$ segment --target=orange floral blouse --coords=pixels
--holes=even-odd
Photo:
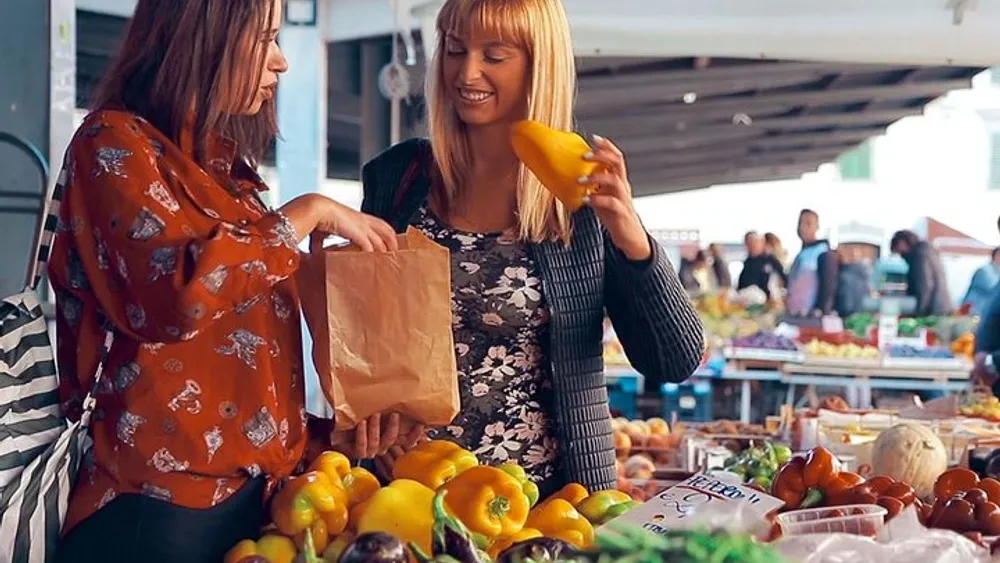
[[[220,137],[209,142],[205,170],[195,162],[189,133],[176,145],[146,120],[122,111],[99,111],[85,118],[69,149],[70,172],[49,270],[57,301],[57,353],[61,374],[61,393],[69,417],[78,416],[82,398],[91,387],[107,319],[114,326],[115,338],[100,386],[91,431],[95,446],[75,485],[64,530],[68,530],[121,493],[139,493],[191,508],[207,508],[223,501],[253,476],[266,475],[272,484],[291,473],[302,456],[307,438],[298,295],[290,279],[300,263],[295,234],[286,217],[268,209],[258,197],[263,183],[230,142]]]

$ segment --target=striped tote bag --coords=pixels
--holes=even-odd
[[[61,197],[68,175],[65,167],[46,199],[33,259],[29,267],[27,287],[23,292],[0,300],[0,547],[0,563],[45,563],[52,559],[67,509],[70,491],[83,458],[91,445],[87,430],[95,404],[94,391],[102,376],[104,362],[113,340],[113,332],[109,327],[104,338],[102,360],[95,373],[94,386],[85,398],[81,419],[68,425],[60,410],[57,373],[46,320],[36,290],[41,280],[55,235]]]

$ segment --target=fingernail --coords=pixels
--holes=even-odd
[[[591,200],[589,194],[588,196],[584,196],[581,200],[584,205],[589,205]]]
[[[582,158],[585,160],[592,160],[594,157],[594,153],[592,152],[588,152],[584,154]]]
[[[578,177],[577,181],[581,184],[585,184],[590,183],[591,180],[589,175],[583,175],[579,177]]]
[[[595,141],[604,141],[604,138],[596,134],[592,134],[592,139]]]

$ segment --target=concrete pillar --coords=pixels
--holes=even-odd
[[[302,11],[286,11],[286,21],[280,33],[281,47],[289,62],[289,70],[280,79],[277,101],[278,120],[281,136],[276,147],[276,155],[281,204],[306,193],[318,192],[326,176],[327,100],[327,51],[321,30],[316,23],[323,15],[318,13],[311,23],[295,24],[290,22],[301,21]],[[332,415],[319,387],[311,357],[312,342],[307,329],[303,323],[303,339],[305,364],[307,407],[310,412],[320,415]],[[320,10],[325,3],[320,2],[316,9]]]
[[[75,65],[76,53],[74,0],[3,0],[0,21],[0,68],[4,74],[0,81],[0,131],[18,136],[33,145],[45,158],[54,177],[61,165],[63,153],[73,132],[73,112],[75,105]],[[6,144],[0,144],[0,222],[4,227],[5,242],[0,245],[0,295],[7,295],[23,288],[25,272],[34,238],[36,221],[45,189],[37,169],[29,155]]]
[[[379,87],[379,74],[382,68],[391,61],[391,42],[383,39],[369,39],[362,42],[360,71],[361,79],[361,136],[360,159],[361,165],[390,146],[390,120],[391,110],[389,100],[384,97]]]

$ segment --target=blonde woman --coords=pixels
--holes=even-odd
[[[474,451],[484,463],[518,462],[547,494],[570,480],[598,490],[615,486],[614,454],[602,357],[602,321],[606,309],[634,367],[653,385],[684,380],[692,374],[702,354],[703,329],[662,249],[647,235],[634,209],[623,154],[610,141],[594,136],[591,158],[609,169],[588,179],[601,187],[584,209],[572,215],[517,161],[510,144],[510,124],[527,117],[559,129],[572,129],[576,71],[566,15],[560,0],[447,0],[437,18],[437,47],[427,82],[430,139],[405,141],[365,164],[363,210],[385,219],[400,231],[414,225],[451,251],[455,342],[462,393],[462,410],[450,426],[429,430],[431,437],[452,440]],[[376,462],[385,472],[402,450],[395,446]]]

